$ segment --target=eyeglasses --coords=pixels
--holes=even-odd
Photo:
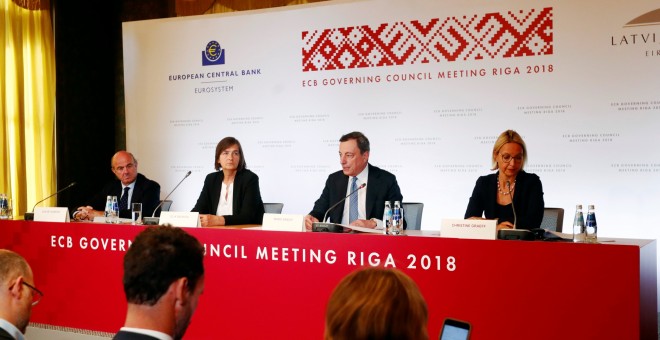
[[[24,281],[23,280],[22,284],[28,287],[32,290],[32,306],[34,306],[38,304],[44,295],[40,290]]]
[[[119,166],[114,168],[115,171],[120,172],[121,172],[125,169],[131,170],[136,166],[132,163],[130,163],[125,166]]]
[[[507,153],[503,154],[501,154],[501,155],[503,162],[508,163],[514,160],[519,163],[521,163],[523,160],[523,155],[518,155],[514,157]]]

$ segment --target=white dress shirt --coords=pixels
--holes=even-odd
[[[146,329],[137,328],[129,327],[122,327],[120,330],[122,331],[141,334],[147,335],[156,338],[160,340],[173,340],[173,338],[167,334],[158,331]]]
[[[218,206],[216,211],[216,215],[220,216],[231,215],[233,214],[233,192],[234,184],[233,182],[228,185],[226,185],[223,181]]]
[[[18,340],[23,340],[25,339],[23,334],[11,323],[4,319],[0,318],[0,328],[4,329],[11,336],[15,339]]]
[[[366,220],[366,190],[368,190],[368,187],[366,187],[357,191],[358,197],[358,219]],[[350,196],[344,201],[344,209],[341,224],[345,225],[349,225],[350,203]],[[368,178],[368,164],[363,171],[356,176],[358,180],[357,181],[355,186],[359,188],[363,184],[367,184]],[[349,177],[346,194],[351,193],[352,182],[354,177]]]

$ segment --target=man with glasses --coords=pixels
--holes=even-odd
[[[181,339],[184,334],[197,307],[200,296],[204,289],[204,269],[203,265],[204,249],[198,240],[181,229],[167,226],[158,226],[145,229],[136,237],[124,258],[124,270],[123,285],[128,304],[125,324],[113,339],[118,340]]]
[[[532,229],[539,228],[543,219],[544,207],[543,190],[541,180],[537,175],[525,172],[523,168],[528,156],[526,145],[522,138],[516,131],[507,130],[500,134],[495,142],[492,153],[492,170],[499,170],[495,173],[479,177],[476,183],[465,214],[465,218],[476,219],[498,219],[497,230],[506,229]]]
[[[29,322],[32,307],[38,303],[43,295],[34,285],[33,273],[26,260],[20,255],[12,251],[4,249],[0,249],[0,339],[17,340],[23,340],[26,329]]]
[[[111,158],[111,168],[117,179],[107,184],[91,201],[89,205],[80,207],[74,213],[73,217],[77,220],[93,220],[94,217],[104,215],[106,200],[107,196],[116,196],[119,202],[119,218],[131,218],[131,203],[142,203],[142,212],[143,216],[151,216],[159,203],[160,197],[160,185],[156,182],[147,178],[138,172],[138,162],[132,154],[126,151],[119,151]]]

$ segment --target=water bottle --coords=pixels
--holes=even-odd
[[[584,242],[585,238],[585,226],[583,214],[582,205],[576,205],[576,210],[573,225],[573,242]]]
[[[403,235],[404,231],[404,220],[405,222],[404,215],[404,210],[403,206],[400,206],[399,208],[400,222],[398,226],[398,234]]]
[[[589,243],[597,243],[597,225],[595,213],[595,209],[594,205],[588,205],[588,212],[586,222],[586,241]]]
[[[113,223],[119,223],[119,214],[118,201],[117,196],[112,196],[112,215]]]
[[[400,235],[403,229],[402,210],[401,206],[400,201],[395,201],[393,211],[393,216],[392,220],[391,233],[389,234],[395,235]]]
[[[8,219],[9,217],[9,210],[8,199],[5,193],[0,193],[0,219]]]
[[[104,211],[105,223],[110,223],[112,222],[111,217],[112,219],[112,196],[108,195],[106,199],[106,202]]]
[[[390,230],[392,223],[392,213],[391,202],[389,201],[385,201],[384,212],[383,218],[384,234],[390,234]]]

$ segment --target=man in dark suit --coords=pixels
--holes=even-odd
[[[316,201],[312,210],[305,218],[305,225],[307,230],[311,230],[313,223],[322,220],[327,209],[357,189],[357,193],[350,196],[346,201],[329,212],[330,222],[369,228],[383,228],[384,201],[402,201],[402,195],[395,176],[391,173],[369,164],[370,143],[366,136],[360,132],[352,132],[340,137],[339,153],[342,170],[331,174],[328,178],[320,198]],[[363,189],[359,188],[363,185],[367,185]]]
[[[160,185],[156,182],[147,178],[143,175],[138,173],[138,163],[134,156],[130,153],[125,151],[119,151],[112,157],[111,164],[111,168],[117,179],[110,182],[93,198],[88,206],[79,207],[72,217],[77,220],[93,220],[94,217],[104,215],[106,200],[107,196],[116,196],[120,205],[119,217],[124,218],[131,218],[131,203],[142,203],[142,216],[151,216],[158,205],[160,200]]]
[[[5,340],[22,340],[31,315],[32,306],[37,304],[43,294],[39,290],[35,288],[32,270],[26,260],[18,254],[10,250],[0,249],[0,339]]]
[[[140,339],[181,339],[186,331],[204,288],[204,269],[203,265],[204,249],[198,240],[180,228],[165,226],[158,226],[145,229],[137,236],[124,257],[124,270],[123,285],[128,304],[126,319],[124,325],[113,339],[117,340]]]

